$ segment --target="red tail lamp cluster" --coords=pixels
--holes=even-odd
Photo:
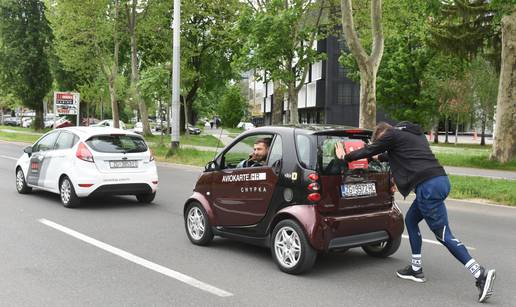
[[[319,194],[320,187],[319,183],[316,181],[319,179],[319,175],[316,173],[311,173],[308,175],[308,179],[312,182],[310,182],[307,188],[311,192],[307,197],[308,200],[312,202],[316,202],[320,201],[321,197],[320,192]]]
[[[89,162],[94,162],[94,159],[92,154],[85,144],[81,142],[77,148],[76,155],[76,157],[84,161]]]

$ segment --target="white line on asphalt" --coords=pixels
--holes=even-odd
[[[422,241],[428,243],[438,245],[443,245],[440,242],[432,240],[426,239],[422,239]],[[474,250],[477,248],[466,246],[465,245],[466,249],[470,250]],[[407,239],[410,237],[407,235],[402,235],[403,238]]]
[[[142,258],[120,249],[80,233],[76,231],[43,218],[38,220],[39,222],[69,235],[108,252],[149,269],[175,279],[184,283],[215,295],[222,297],[226,297],[233,296],[233,294],[198,280],[194,278]]]
[[[16,162],[17,158],[3,155],[0,155],[0,158],[10,159],[11,160],[15,160]]]

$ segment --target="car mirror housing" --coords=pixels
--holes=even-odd
[[[216,163],[215,161],[211,161],[207,163],[205,167],[205,171],[208,172],[208,171],[212,171],[216,170]]]
[[[25,148],[24,149],[23,151],[29,155],[29,158],[33,152],[33,150],[32,146],[29,146]]]

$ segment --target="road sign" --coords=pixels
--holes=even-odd
[[[79,93],[73,92],[54,92],[54,110],[57,115],[78,115],[79,113],[80,97]]]

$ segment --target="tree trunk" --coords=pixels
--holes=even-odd
[[[272,111],[272,124],[274,125],[278,125],[283,124],[283,109],[284,95],[285,91],[284,89],[279,82],[275,82],[274,85],[274,95]]]
[[[438,117],[435,121],[434,130],[434,144],[438,144],[439,142],[439,119]]]
[[[33,126],[35,130],[39,131],[43,130],[44,126],[43,117],[43,107],[44,106],[40,105],[35,108],[35,116]]]
[[[119,128],[119,112],[117,99],[116,92],[116,80],[118,73],[119,42],[118,37],[117,23],[120,5],[118,0],[115,0],[115,20],[113,32],[114,46],[114,52],[113,56],[114,60],[108,78],[108,83],[111,101],[112,113],[113,124],[115,128]]]
[[[372,129],[376,126],[376,76],[365,72],[360,72],[360,102],[359,123],[359,127],[363,128]]]
[[[189,123],[188,116],[188,110],[186,98],[183,96],[182,95],[181,99],[183,103],[184,118],[185,118],[184,122],[184,126],[183,127],[185,130],[185,134],[188,135],[189,135],[189,131],[187,128]]]
[[[485,146],[485,137],[486,121],[486,116],[483,116],[481,126],[481,140],[480,144],[481,146]]]
[[[110,98],[111,102],[112,114],[113,124],[115,128],[119,128],[119,115],[117,99],[116,92],[116,88],[115,81],[113,75],[110,75],[108,84],[109,88]]]
[[[2,108],[4,107],[0,108],[0,125],[3,125],[4,123],[4,108]]]
[[[291,82],[288,87],[288,92],[289,114],[289,123],[292,124],[299,124],[298,107],[298,96],[296,90],[295,82]]]
[[[445,143],[448,144],[449,142],[449,132],[448,134],[449,126],[449,120],[447,114],[445,117]]]
[[[501,62],[502,60],[496,111],[496,123],[495,136],[491,154],[491,159],[504,163],[513,160],[516,155],[516,10],[514,10],[511,15],[505,16],[502,20],[502,49]]]
[[[456,127],[455,132],[455,145],[457,145],[458,141],[458,136],[459,120],[459,115],[457,115]]]
[[[371,20],[373,41],[370,55],[367,54],[360,42],[353,20],[351,0],[341,0],[342,22],[343,32],[346,43],[350,50],[358,65],[361,79],[360,83],[361,87],[360,92],[360,107],[359,126],[363,128],[374,129],[376,122],[376,77],[379,65],[383,54],[384,46],[384,40],[383,31],[381,23],[382,19],[382,0],[371,0],[371,11],[370,16]]]

